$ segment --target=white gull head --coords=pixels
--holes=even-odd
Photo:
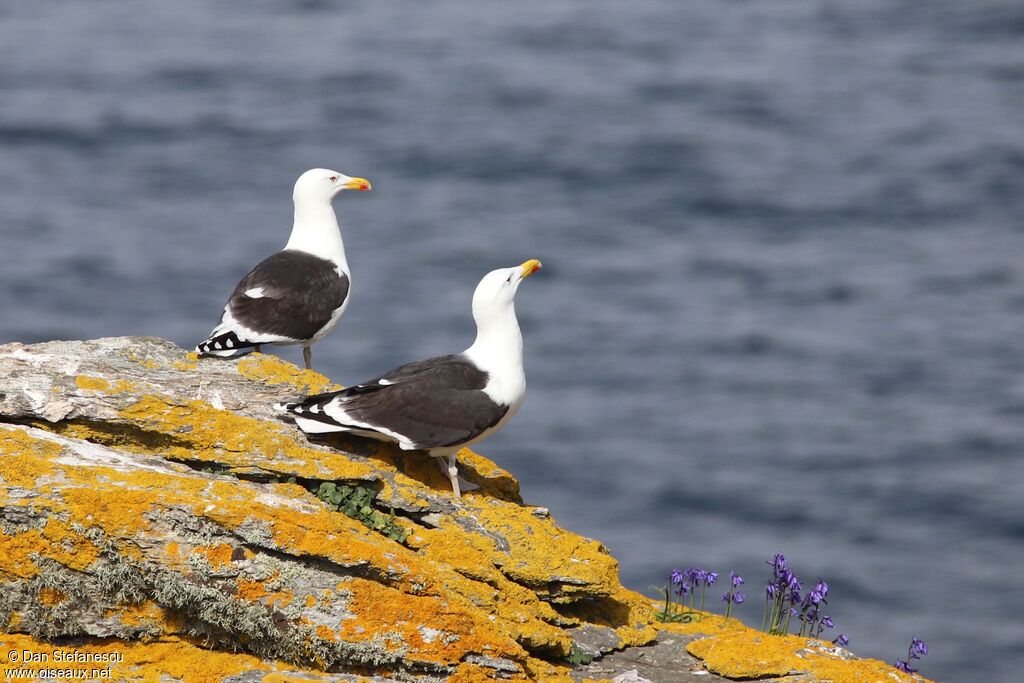
[[[347,189],[369,192],[371,185],[366,179],[350,176],[328,169],[317,168],[308,170],[299,177],[293,189],[294,215],[293,229],[285,248],[299,250],[333,261],[343,272],[348,273],[348,267],[337,218],[331,203],[340,192]]]
[[[296,181],[293,191],[293,201],[297,204],[330,204],[331,200],[344,190],[370,191],[371,185],[365,178],[351,177],[334,170],[318,168],[305,171]]]

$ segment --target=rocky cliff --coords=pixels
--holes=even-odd
[[[523,505],[514,476],[466,449],[459,456],[461,475],[480,488],[453,502],[447,480],[428,457],[356,438],[312,441],[272,411],[272,403],[331,387],[329,379],[259,353],[238,361],[201,360],[162,339],[112,338],[91,341],[0,345],[0,641],[11,666],[37,652],[46,656],[26,665],[59,669],[62,651],[89,662],[114,680],[371,680],[563,680],[601,674],[600,661],[574,671],[571,666],[616,649],[631,653],[658,638],[651,602],[619,585],[617,563],[599,542],[560,529],[545,508]],[[719,673],[751,677],[814,669],[789,660],[769,672],[741,654],[758,635],[749,630],[708,620],[720,633],[711,639],[696,640],[695,628],[675,627],[678,654],[686,642]],[[845,657],[824,650],[815,656],[848,667]],[[677,670],[701,671],[692,656]],[[789,657],[808,644],[803,639],[785,650]]]

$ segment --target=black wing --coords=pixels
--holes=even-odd
[[[498,423],[508,410],[508,406],[495,403],[483,391],[489,376],[461,355],[450,355],[404,365],[371,381],[336,392],[310,397],[288,409],[305,417],[335,424],[355,430],[396,434],[420,449],[455,446],[468,441]],[[314,414],[309,410],[314,406],[319,406]]]
[[[238,323],[255,332],[298,340],[313,338],[330,320],[335,311],[344,303],[349,291],[349,278],[343,273],[339,274],[333,262],[296,250],[285,250],[267,258],[252,269],[239,283],[228,301],[228,310]]]

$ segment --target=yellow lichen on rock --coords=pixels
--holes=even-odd
[[[164,637],[143,642],[129,642],[110,639],[93,643],[71,646],[59,646],[22,634],[0,633],[0,660],[5,668],[18,669],[28,672],[59,669],[66,672],[62,677],[82,680],[141,681],[156,683],[165,680],[175,680],[184,683],[208,683],[252,671],[295,675],[294,680],[309,680],[317,671],[279,662],[267,661],[239,652],[221,652],[204,648],[178,637]],[[37,661],[23,661],[25,652],[48,656]],[[75,662],[74,658],[82,655],[109,661]],[[12,661],[10,652],[18,653],[17,661]],[[105,673],[93,673],[98,669]]]
[[[397,645],[407,649],[406,659],[442,663],[458,662],[467,656],[486,651],[492,656],[524,660],[528,654],[513,641],[502,636],[490,621],[449,596],[429,596],[411,595],[373,581],[355,578],[343,584],[350,597],[346,609],[353,614],[353,618],[344,620],[336,636],[348,641],[370,641],[388,636]]]
[[[299,392],[310,394],[314,394],[342,389],[328,378],[311,370],[299,369],[294,365],[272,355],[253,354],[239,361],[237,368],[239,374],[251,380],[262,382],[269,385],[275,385],[286,384],[293,387]]]
[[[6,487],[30,489],[34,488],[38,478],[51,475],[56,469],[51,459],[61,453],[61,447],[53,442],[35,438],[18,429],[0,427],[0,483]],[[1,496],[4,489],[0,489]]]
[[[747,628],[728,628],[719,634],[694,641],[687,646],[687,651],[703,660],[706,667],[714,673],[731,678],[752,678],[770,676],[783,676],[795,673],[808,673],[816,680],[834,683],[891,683],[895,681],[921,681],[898,671],[893,666],[877,660],[842,658],[838,649],[822,641],[793,635],[782,636],[770,635]]]
[[[377,478],[376,469],[367,463],[302,446],[274,424],[213,407],[208,403],[198,400],[178,402],[166,396],[146,395],[120,412],[121,417],[149,432],[165,436],[162,456],[183,460],[201,460],[231,467],[259,467],[301,477],[331,480],[368,480]],[[86,427],[77,429],[76,437],[102,441],[111,437]],[[130,439],[116,444],[123,447],[134,448]],[[144,446],[136,449],[144,452],[152,448]]]
[[[116,394],[121,393],[126,393],[132,391],[136,388],[134,383],[126,380],[117,380],[112,384],[103,378],[85,375],[79,375],[75,377],[75,383],[78,388],[91,391],[103,392]]]
[[[477,496],[468,496],[460,512],[482,527],[499,535],[509,546],[507,550],[495,543],[490,546],[487,553],[492,562],[509,578],[543,593],[552,603],[571,602],[574,595],[583,594],[589,597],[608,597],[619,589],[618,563],[599,542],[568,532],[561,528],[547,515],[539,515],[531,508]]]
[[[102,378],[83,375],[77,375],[75,379],[76,386],[81,389],[96,391],[106,391],[110,386],[109,382]]]
[[[30,529],[20,532],[0,534],[0,577],[32,578],[40,572],[40,561],[52,560],[66,567],[77,570],[83,570],[90,566],[99,556],[99,549],[83,534],[71,528],[69,524],[50,516],[41,529]]]

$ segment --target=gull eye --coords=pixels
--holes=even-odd
[[[512,276],[511,274],[507,277],[506,282],[506,283],[510,283],[512,278]]]
[[[328,179],[332,182],[336,182],[338,180],[338,176],[332,176]]]

